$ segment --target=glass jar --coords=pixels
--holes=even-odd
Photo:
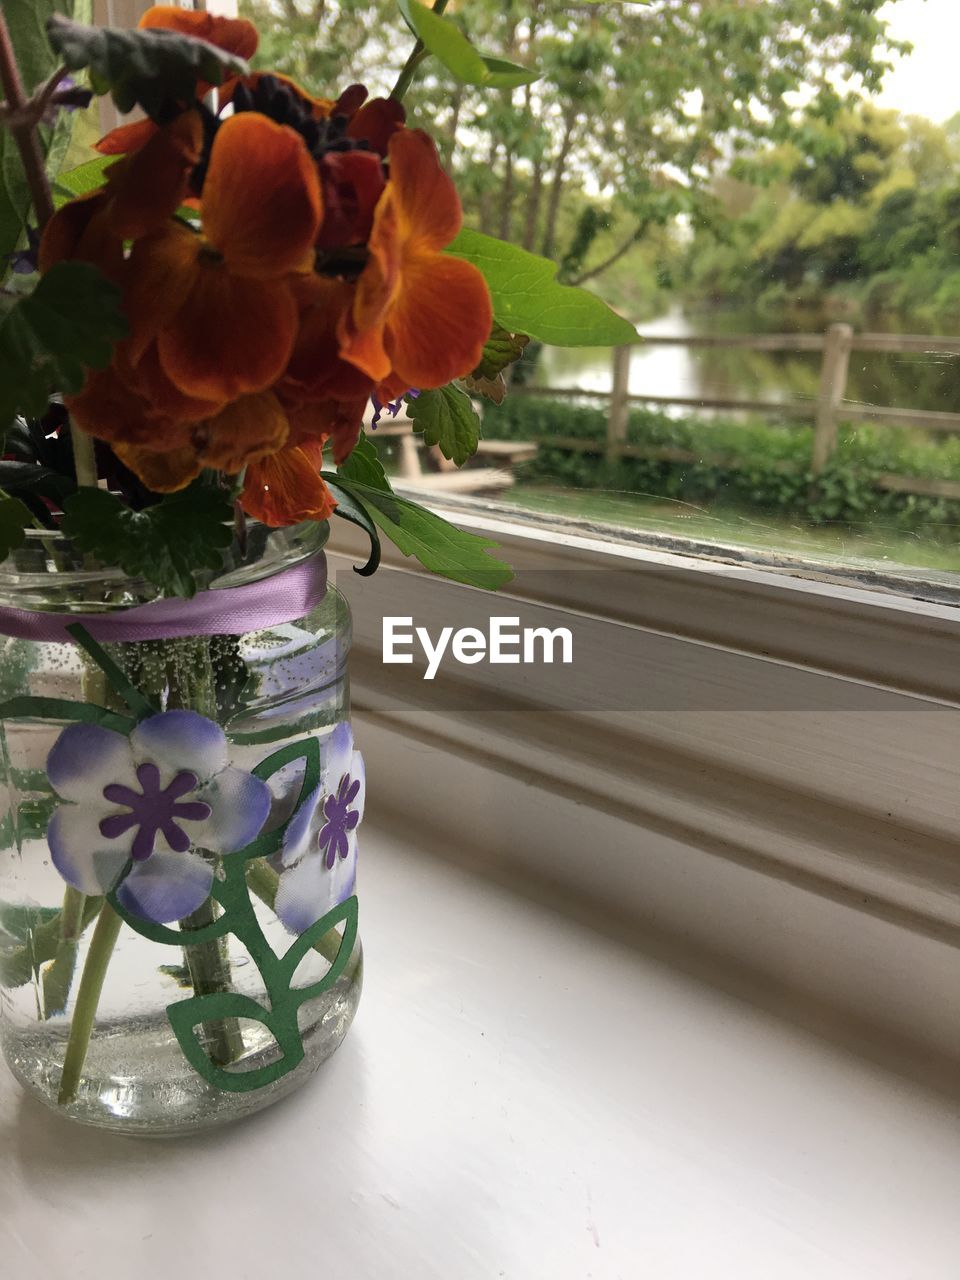
[[[0,845],[0,1038],[8,1065],[27,1091],[74,1120],[123,1132],[160,1135],[205,1128],[252,1113],[290,1092],[339,1046],[356,1011],[362,984],[362,955],[356,928],[356,827],[362,814],[364,778],[350,729],[346,660],[350,639],[349,609],[339,592],[325,585],[325,524],[280,530],[255,527],[193,601],[151,603],[156,592],[116,570],[91,569],[65,538],[37,532],[0,567],[0,773],[5,794]],[[231,619],[250,615],[255,623],[238,635]]]

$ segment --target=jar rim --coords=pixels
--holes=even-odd
[[[128,575],[121,567],[92,563],[68,536],[57,530],[27,529],[24,543],[0,562],[0,605],[41,611],[45,609],[60,611],[71,607],[94,611],[128,607],[160,598],[160,590],[145,578]],[[246,526],[243,543],[237,538],[224,550],[222,568],[197,573],[199,591],[245,585],[269,578],[320,553],[327,542],[329,522],[310,521],[275,529],[250,519]]]

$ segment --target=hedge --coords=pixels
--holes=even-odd
[[[605,440],[607,419],[603,408],[518,394],[484,410],[483,435],[490,439],[530,439],[542,442],[536,460],[517,469],[517,479],[523,482],[550,482],[572,487],[617,490],[700,503],[715,499],[816,524],[882,522],[946,541],[960,523],[960,501],[884,491],[875,486],[876,477],[884,473],[960,482],[960,437],[931,440],[918,433],[866,424],[842,424],[837,450],[816,483],[810,469],[813,427],[774,425],[765,421],[670,417],[662,412],[634,408],[629,415],[627,443],[648,447],[667,446],[696,453],[700,461],[692,463],[628,457],[609,464],[601,453],[589,454],[551,445],[551,437],[574,437],[597,442]]]

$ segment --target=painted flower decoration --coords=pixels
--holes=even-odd
[[[62,802],[50,819],[47,836],[54,865],[65,881],[85,894],[102,895],[117,886],[117,899],[128,912],[158,924],[185,919],[208,898],[213,880],[213,865],[196,850],[227,855],[243,848],[258,835],[270,811],[271,797],[267,783],[229,764],[227,739],[218,724],[190,710],[174,710],[148,717],[128,736],[95,724],[73,724],[64,729],[47,758],[47,777]]]
[[[351,896],[355,889],[357,861],[357,828],[363,816],[365,793],[365,775],[362,757],[354,748],[350,726],[344,723],[337,726],[330,739],[320,784],[304,801],[288,825],[281,850],[274,859],[280,878],[275,905],[277,916],[290,932],[300,934],[328,912]]]

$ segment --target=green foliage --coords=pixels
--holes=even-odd
[[[513,88],[534,82],[540,77],[538,72],[519,66],[500,58],[480,54],[465,37],[454,22],[433,12],[417,0],[397,0],[399,9],[411,30],[422,42],[425,48],[436,57],[462,83],[483,88]]]
[[[64,502],[63,532],[74,540],[79,548],[106,565],[117,565],[133,577],[144,577],[165,595],[191,598],[198,589],[196,573],[221,568],[224,550],[232,541],[233,503],[222,489],[198,482],[187,489],[164,498],[160,503],[139,512],[127,508],[120,499],[102,489],[81,488]]]
[[[347,459],[339,465],[336,474],[343,480],[347,480],[389,492],[391,487],[387,479],[376,448],[362,430],[359,440]]]
[[[481,424],[469,396],[452,384],[439,389],[421,392],[419,397],[407,399],[407,412],[413,423],[413,431],[423,434],[425,443],[438,446],[444,456],[460,467],[476,452],[481,433]]]
[[[160,28],[125,30],[87,26],[54,14],[46,23],[49,43],[68,68],[74,71],[88,69],[92,88],[99,94],[110,93],[118,110],[125,113],[139,106],[150,116],[156,116],[165,102],[172,100],[184,103],[193,101],[199,80],[218,86],[227,73],[244,74],[248,69],[245,61],[204,41]]]
[[[389,491],[350,480],[344,487],[363,505],[377,525],[404,555],[412,556],[431,572],[471,586],[494,590],[511,580],[512,572],[507,564],[488,555],[486,549],[496,546],[495,542],[459,529],[440,517],[420,506]]]
[[[649,457],[625,457],[610,465],[603,456],[607,414],[601,409],[524,396],[507,400],[501,408],[486,408],[483,429],[488,438],[537,439],[542,443],[536,460],[525,466],[519,478],[561,484],[580,489],[606,489],[698,503],[728,502],[761,512],[784,515],[813,524],[884,524],[948,542],[955,541],[960,501],[883,491],[875,483],[884,473],[960,482],[960,438],[928,442],[903,431],[864,425],[841,427],[838,449],[816,480],[810,470],[812,428],[775,426],[765,422],[671,418],[653,410],[634,409],[629,416],[628,444],[652,451]],[[575,437],[597,443],[595,452],[576,451],[550,440]],[[659,448],[691,454],[692,459],[654,457]]]
[[[25,89],[29,94],[57,70],[58,60],[47,40],[44,27],[45,19],[57,11],[86,21],[92,17],[92,0],[4,0],[3,11],[11,36]],[[22,240],[27,223],[31,200],[17,146],[9,130],[0,129],[0,263],[4,263]],[[51,169],[55,169],[57,160],[66,150],[75,116],[64,112],[54,127],[44,126],[38,130],[41,147]]]
[[[492,379],[520,358],[529,342],[529,337],[524,334],[514,334],[498,325],[494,325],[493,331],[484,346],[481,361],[471,375],[476,378]]]
[[[83,386],[88,368],[106,367],[113,355],[113,343],[126,335],[126,324],[121,311],[119,290],[91,264],[73,261],[58,263],[39,280],[31,294],[17,298],[11,294],[1,295],[6,310],[0,323],[0,424],[4,429],[16,415],[39,416],[45,411],[51,392],[77,393]]]
[[[559,346],[597,346],[618,345],[636,340],[636,329],[588,291],[556,283],[556,265],[513,245],[473,231],[463,229],[446,252],[472,263],[484,274],[491,294],[495,320],[504,328]]]
[[[381,545],[377,529],[365,507],[353,497],[350,491],[338,483],[338,473],[321,472],[322,476],[337,504],[334,514],[361,528],[371,540],[371,550],[367,561],[362,567],[354,566],[354,570],[361,576],[371,576],[379,566],[381,555]]]

